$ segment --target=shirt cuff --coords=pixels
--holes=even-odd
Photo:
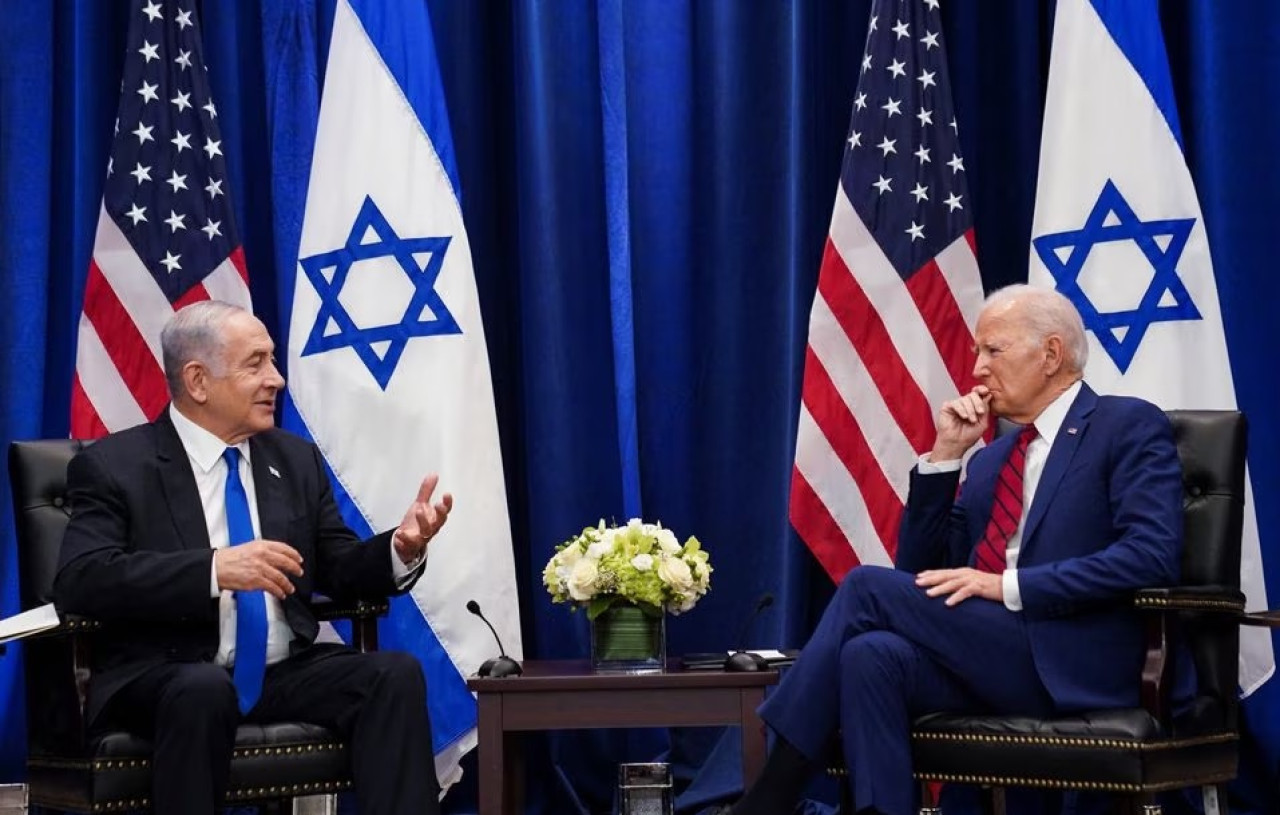
[[[1002,573],[1004,604],[1008,610],[1016,612],[1020,612],[1023,608],[1017,576],[1017,569],[1007,569]]]
[[[404,588],[425,562],[427,555],[427,546],[423,547],[421,554],[410,564],[405,564],[401,559],[395,549],[395,534],[393,533],[390,539],[390,553],[392,566],[393,578],[397,589]]]
[[[933,462],[929,459],[930,454],[924,454],[918,458],[917,467],[919,474],[924,475],[955,472],[961,469],[962,460],[958,459],[939,462]]]
[[[216,549],[214,555],[211,559],[210,598],[218,598],[220,595],[217,573],[216,558]]]

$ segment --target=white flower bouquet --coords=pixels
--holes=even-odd
[[[559,545],[544,569],[543,580],[554,602],[570,602],[585,605],[589,619],[593,620],[617,602],[634,603],[650,615],[659,615],[664,611],[677,614],[690,610],[709,589],[712,569],[708,555],[696,537],[689,537],[682,545],[671,530],[633,518],[624,526],[607,526],[603,520]]]

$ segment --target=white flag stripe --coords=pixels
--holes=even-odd
[[[1099,392],[1140,396],[1166,409],[1235,409],[1237,404],[1214,272],[1200,205],[1180,145],[1150,93],[1147,79],[1139,75],[1092,4],[1083,0],[1058,0],[1032,238],[1081,231],[1110,183],[1141,225],[1159,221],[1191,225],[1181,251],[1168,233],[1157,236],[1158,251],[1177,252],[1169,265],[1199,316],[1187,312],[1178,319],[1150,323],[1141,337],[1141,342],[1126,367],[1112,357],[1097,335],[1104,327],[1094,327],[1089,334],[1090,356],[1086,377]],[[1079,271],[1079,285],[1091,305],[1102,314],[1132,311],[1152,286],[1158,284],[1161,304],[1179,305],[1179,296],[1164,277],[1157,281],[1154,264],[1131,238],[1063,249],[1051,256],[1056,265],[1072,257],[1071,252],[1089,251],[1088,260]],[[1268,608],[1262,570],[1261,551],[1251,483],[1246,484],[1241,584],[1250,608]],[[1275,672],[1270,632],[1245,628],[1241,636],[1241,688],[1249,693]],[[1033,243],[1030,255],[1030,280],[1033,284],[1063,287]],[[1112,203],[1104,224],[1121,223]]]
[[[82,313],[79,321],[76,372],[86,396],[90,400],[103,424],[109,428],[126,428],[147,421],[146,417],[115,366],[89,319]]]
[[[101,208],[93,254],[93,259],[119,301],[137,327],[138,332],[154,355],[157,365],[161,365],[162,355],[159,341],[161,330],[173,313],[173,307],[111,217]],[[127,427],[108,424],[108,428],[117,429]]]
[[[230,259],[226,259],[203,280],[203,285],[210,299],[224,301],[251,310],[249,289],[243,278]]]
[[[861,564],[892,565],[886,549],[876,532],[861,492],[844,464],[837,455],[805,406],[801,405],[795,465],[843,533]]]
[[[935,261],[949,287],[971,335],[976,332],[976,324],[984,299],[984,295],[977,260],[967,238],[961,237],[944,249],[936,256]]]
[[[479,602],[512,656],[522,656],[514,564],[492,385],[469,243],[455,191],[431,139],[448,135],[425,131],[416,108],[434,99],[409,99],[398,83],[396,55],[384,60],[376,44],[396,37],[385,29],[387,14],[361,21],[364,5],[339,0],[336,7],[301,236],[288,351],[292,396],[300,418],[369,527],[377,531],[396,526],[427,471],[440,472],[440,491],[458,495],[448,522],[431,542],[427,568],[408,596],[393,607],[394,626],[389,632],[422,659],[434,722],[453,721],[436,735],[449,741],[436,755],[437,772],[444,787],[458,778],[458,759],[475,745],[474,702],[464,682],[495,649],[491,635],[466,609],[469,599]],[[352,237],[372,256],[350,264],[337,291],[329,292],[335,275],[321,271],[346,262],[337,254]],[[395,340],[370,340],[364,331],[395,326]],[[337,348],[308,343],[320,336],[344,340]],[[436,71],[435,65],[410,61],[408,71]],[[409,92],[420,93],[434,81],[408,82]],[[428,302],[409,314],[415,294]],[[429,32],[402,31],[406,38],[429,36]]]
[[[842,191],[837,195],[831,226],[831,240],[849,270],[857,279],[873,309],[880,317],[893,345],[912,374],[931,406],[936,406],[958,395],[929,329],[900,277]]]
[[[909,473],[917,456],[905,435],[900,431],[885,401],[883,394],[875,384],[853,345],[837,321],[824,298],[818,293],[815,297],[809,324],[809,346],[822,364],[843,400],[861,427],[878,466],[892,486],[900,502],[905,502],[909,483]]]

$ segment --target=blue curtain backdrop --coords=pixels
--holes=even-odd
[[[830,588],[787,522],[787,500],[807,318],[833,198],[870,3],[829,0],[634,0],[430,0],[488,339],[511,506],[527,655],[577,657],[587,648],[583,620],[549,603],[538,574],[555,543],[588,521],[642,514],[704,539],[717,570],[709,598],[669,626],[672,651],[722,649],[761,593],[772,590],[779,602],[753,625],[752,644],[801,645]],[[128,10],[127,0],[5,1],[0,16],[0,287],[10,304],[0,326],[0,440],[66,435],[76,327],[118,94]],[[1252,422],[1251,453],[1271,596],[1280,599],[1280,509],[1269,498],[1280,485],[1279,393],[1268,329],[1280,292],[1272,269],[1280,184],[1280,53],[1280,5],[1168,0],[1162,10],[1187,150],[1210,234],[1239,400]],[[207,0],[198,4],[256,308],[282,345],[309,159],[310,124],[322,84],[334,0]],[[942,6],[959,124],[975,207],[980,261],[987,288],[1025,279],[1053,4],[1020,0],[950,0]],[[614,760],[649,757],[669,747],[663,733],[551,737],[530,770],[536,812],[608,811]],[[1280,690],[1275,682],[1248,703],[1247,779],[1235,789],[1248,811],[1275,811],[1280,771]],[[0,659],[0,781],[21,780],[25,737],[19,647]],[[706,768],[685,800],[713,800],[734,786],[732,743],[680,734],[670,746],[672,760]],[[8,484],[0,492],[0,612],[18,610]]]

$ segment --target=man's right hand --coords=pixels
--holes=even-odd
[[[970,392],[943,404],[937,417],[936,428],[937,433],[935,443],[929,458],[934,462],[959,460],[983,436],[990,424],[991,414],[989,404],[991,396],[985,385],[977,385]]]
[[[288,575],[299,576],[303,574],[302,557],[298,551],[284,543],[267,540],[256,540],[214,551],[214,567],[219,590],[247,591],[262,590],[279,599],[283,599],[294,592],[295,588]]]

